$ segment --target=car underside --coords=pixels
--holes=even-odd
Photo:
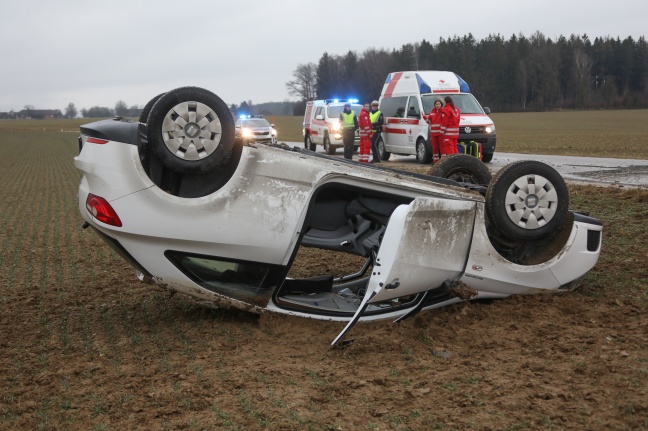
[[[423,175],[349,161],[279,144],[246,144],[234,138],[231,115],[220,99],[205,90],[187,87],[160,95],[144,111],[138,123],[115,119],[81,126],[80,151],[74,163],[84,173],[79,189],[79,209],[86,224],[137,269],[140,279],[201,299],[256,312],[271,311],[293,315],[350,322],[334,343],[358,320],[408,317],[426,308],[443,306],[468,299],[491,298],[573,288],[596,263],[600,250],[602,226],[597,219],[568,210],[567,187],[554,169],[538,162],[518,163],[504,169],[489,182],[480,173],[481,165],[466,155],[449,158],[436,168],[443,176]],[[332,256],[352,256],[359,262],[357,270],[349,274],[313,271],[308,277],[290,277],[291,268],[300,250],[312,248],[330,252]]]

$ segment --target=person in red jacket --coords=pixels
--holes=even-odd
[[[456,108],[452,99],[449,95],[444,98],[445,102],[441,123],[441,132],[442,134],[440,144],[441,157],[446,155],[458,153],[457,142],[459,135],[460,112],[458,108]]]
[[[442,134],[441,131],[441,123],[443,110],[442,107],[442,101],[438,99],[434,102],[434,106],[428,115],[423,117],[430,126],[430,138],[433,157],[433,163],[436,163],[440,157],[440,139]]]
[[[369,113],[370,108],[368,103],[366,103],[361,110],[358,120],[359,133],[360,139],[359,154],[358,161],[364,163],[368,163],[372,144],[371,139],[373,134],[372,131],[372,124]]]

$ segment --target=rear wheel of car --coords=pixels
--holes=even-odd
[[[313,143],[311,139],[310,134],[307,134],[305,138],[305,148],[310,150],[311,151],[316,151],[316,144]]]
[[[159,94],[153,98],[145,105],[140,114],[139,121],[141,123],[147,123],[149,114],[151,109],[158,99],[166,93],[162,93],[160,94]]]
[[[484,163],[488,163],[492,161],[494,154],[495,153],[483,153],[482,156],[482,160]]]
[[[326,154],[331,155],[335,154],[336,150],[336,148],[331,145],[329,135],[325,135],[323,139],[323,146],[326,153]]]
[[[234,143],[234,122],[228,107],[218,96],[207,90],[196,87],[183,87],[162,94],[152,106],[147,118],[146,137],[147,145],[166,167],[178,173],[205,173],[228,162]]]
[[[386,151],[385,149],[385,145],[382,137],[381,136],[378,140],[378,150],[379,156],[381,161],[386,161],[390,159],[391,153]]]
[[[559,230],[567,217],[569,201],[568,189],[562,176],[552,167],[544,163],[536,161],[519,161],[506,166],[499,171],[492,180],[486,192],[486,209],[489,220],[494,228],[507,237],[514,240],[535,240],[544,238]]]
[[[453,154],[442,158],[432,166],[428,173],[429,175],[451,179],[458,182],[486,185],[491,181],[491,175],[489,170],[482,161],[475,157],[463,154]]]
[[[419,138],[416,144],[416,156],[417,162],[422,164],[426,164],[430,163],[431,159],[431,150],[428,143],[425,139]]]

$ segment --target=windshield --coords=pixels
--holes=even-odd
[[[327,109],[327,113],[329,118],[339,118],[339,116],[342,112],[345,106],[341,105],[339,106],[328,106]],[[355,104],[351,106],[351,110],[355,112],[356,116],[359,116],[360,112],[362,108],[362,105],[355,105]]]
[[[244,127],[254,128],[261,127],[270,127],[270,125],[267,120],[263,119],[249,119],[247,120],[242,120],[241,124],[243,128]]]
[[[468,93],[460,93],[456,94],[449,94],[452,98],[456,107],[457,107],[462,114],[484,114],[482,107],[472,94]],[[447,94],[426,94],[421,96],[425,113],[429,113],[432,109],[436,100],[440,98],[443,102],[443,99]]]

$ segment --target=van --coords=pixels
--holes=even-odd
[[[447,71],[407,71],[390,73],[385,81],[379,102],[380,110],[385,118],[382,134],[378,143],[381,160],[388,160],[392,153],[400,155],[416,155],[418,163],[431,163],[432,153],[429,136],[429,125],[422,117],[433,109],[435,100],[450,95],[461,114],[458,143],[468,143],[472,141],[482,144],[482,161],[488,162],[492,160],[496,144],[496,136],[494,123],[488,115],[490,111],[488,107],[483,108],[470,91],[468,84],[457,74]]]
[[[307,101],[303,124],[304,147],[312,151],[316,151],[316,145],[322,145],[326,153],[330,155],[335,154],[337,148],[343,147],[342,134],[342,129],[339,119],[340,115],[343,110],[346,103],[350,103],[352,112],[353,110],[358,118],[362,107],[355,99],[350,100],[326,99],[326,100]],[[356,129],[354,147],[354,151],[357,151],[359,144],[359,134]]]

